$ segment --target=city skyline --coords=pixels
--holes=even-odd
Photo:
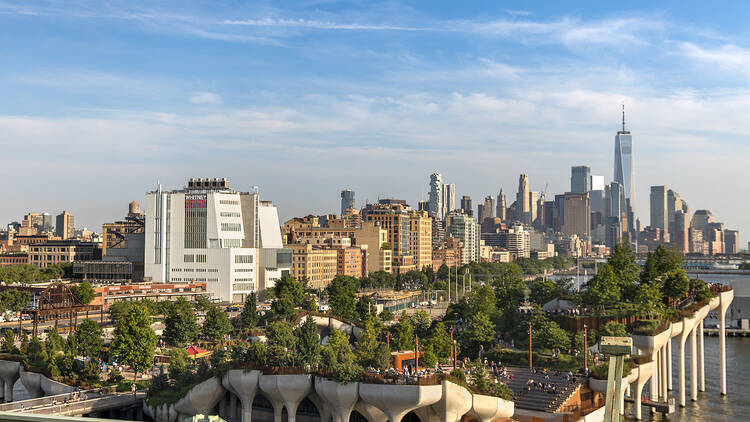
[[[359,204],[390,195],[408,200],[413,206],[428,193],[424,175],[437,171],[456,188],[456,198],[469,194],[475,203],[500,189],[513,194],[519,173],[529,174],[531,191],[566,192],[570,166],[587,165],[611,182],[614,133],[619,129],[621,103],[627,107],[627,127],[634,135],[637,214],[645,224],[650,185],[670,186],[690,201],[691,211],[709,209],[730,227],[739,229],[745,245],[750,227],[744,212],[749,202],[732,187],[744,175],[748,144],[744,116],[749,112],[746,65],[750,52],[740,17],[747,15],[747,5],[727,5],[719,18],[709,6],[681,9],[676,2],[657,10],[642,2],[621,10],[605,4],[585,10],[562,10],[550,4],[524,9],[525,5],[468,5],[462,8],[379,4],[365,10],[355,5],[325,4],[242,8],[189,5],[177,14],[166,4],[152,9],[127,3],[29,4],[10,1],[0,5],[7,65],[0,86],[10,99],[0,105],[5,162],[1,171],[11,201],[0,210],[2,222],[18,220],[29,211],[59,212],[66,209],[76,216],[75,224],[99,231],[102,223],[119,217],[130,200],[140,201],[158,182],[179,187],[188,176],[229,177],[239,189],[256,185],[278,206],[282,219],[301,214],[336,212],[341,188],[356,190]],[[655,56],[659,63],[632,58]],[[315,180],[312,187],[299,181]]]

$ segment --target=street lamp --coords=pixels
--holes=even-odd
[[[529,332],[528,330],[529,338],[529,366],[530,370],[533,369],[533,365],[532,346],[532,325],[533,324],[529,323]]]
[[[585,324],[583,325],[584,331],[584,351],[583,349],[584,357],[584,369],[586,373],[588,373],[587,358],[588,353],[587,352],[587,325]]]

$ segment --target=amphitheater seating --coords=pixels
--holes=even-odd
[[[579,375],[574,380],[568,381],[565,372],[555,375],[554,371],[549,372],[549,379],[546,379],[544,374],[540,372],[536,373],[532,373],[528,368],[509,368],[507,370],[514,375],[513,380],[506,380],[505,382],[511,389],[514,393],[515,406],[519,408],[547,412],[555,412],[576,390],[585,379]],[[539,389],[535,386],[527,391],[527,383],[529,379],[533,380],[535,384],[542,382],[543,384],[550,383],[557,385],[557,390],[555,393],[549,392]]]

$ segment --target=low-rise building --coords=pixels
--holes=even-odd
[[[199,282],[197,283],[145,283],[118,285],[100,285],[94,287],[95,297],[92,301],[91,305],[101,305],[106,309],[110,307],[112,303],[120,301],[136,301],[145,299],[149,299],[155,301],[173,301],[181,297],[189,301],[195,301],[198,296],[208,296],[206,282]]]
[[[0,267],[8,266],[10,265],[14,265],[29,264],[29,259],[28,254],[22,253],[17,254],[15,253],[5,253],[0,255]]]
[[[333,279],[337,275],[338,259],[338,254],[337,249],[328,247],[314,246],[310,244],[287,246],[293,250],[293,263],[291,272],[295,279],[301,281],[306,281],[308,287],[316,289],[321,289],[326,287]]]
[[[81,242],[77,240],[55,240],[30,246],[28,258],[30,263],[41,268],[45,268],[57,264],[73,263],[75,261],[88,261],[101,259],[101,250],[98,244],[87,242]]]

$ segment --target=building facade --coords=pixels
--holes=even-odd
[[[289,273],[291,265],[291,251],[283,249],[276,208],[269,202],[261,202],[257,193],[239,192],[232,189],[226,179],[190,179],[184,189],[169,191],[157,190],[146,194],[145,213],[145,279],[156,283],[179,282],[206,282],[208,293],[222,301],[243,302],[248,295],[270,287],[282,276]]]
[[[71,239],[75,238],[74,229],[74,216],[67,211],[63,211],[62,213],[56,216],[55,233],[56,236],[64,240]]]

